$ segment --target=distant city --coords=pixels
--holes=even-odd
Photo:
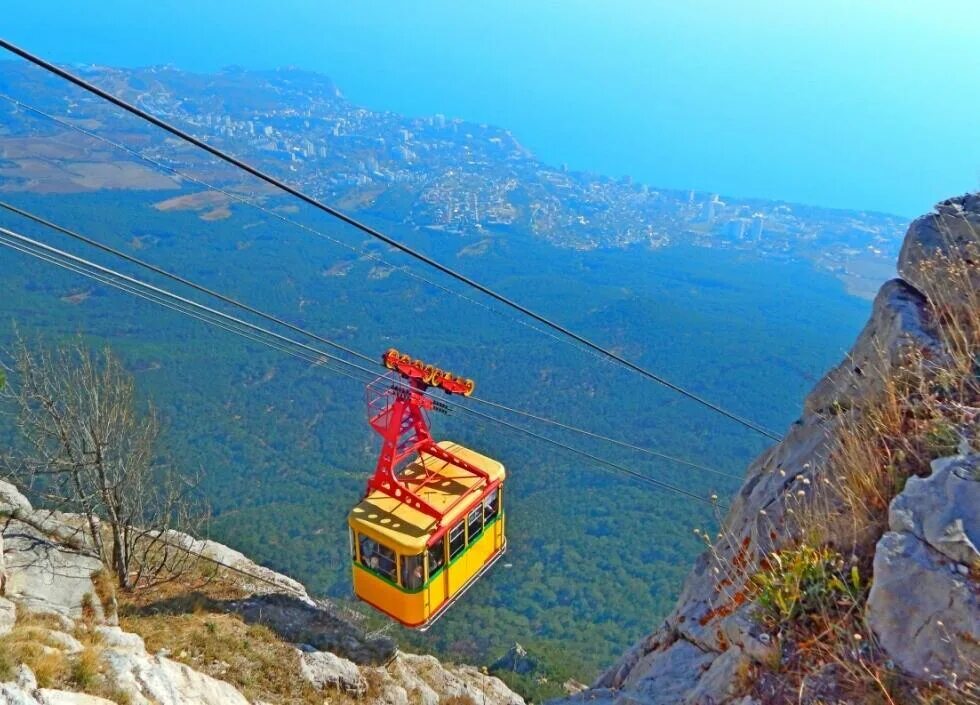
[[[196,136],[269,169],[313,195],[350,213],[372,212],[417,228],[435,229],[489,239],[522,234],[546,240],[557,246],[583,250],[635,246],[656,248],[679,245],[741,249],[760,256],[804,259],[842,279],[852,293],[868,297],[891,273],[907,220],[887,214],[830,209],[693,191],[668,190],[541,163],[507,130],[438,115],[414,118],[352,105],[326,77],[294,69],[261,72],[229,69],[213,75],[193,74],[166,67],[139,69],[79,68],[85,78],[192,132]],[[106,188],[171,189],[178,185],[125,153],[5,101],[0,101],[0,191],[71,192]],[[81,91],[56,82],[17,62],[0,62],[0,92],[164,163],[226,188],[242,188],[240,177],[231,169]]]

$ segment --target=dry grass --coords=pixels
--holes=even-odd
[[[61,650],[59,642],[52,632],[60,632],[63,628],[61,620],[51,615],[28,613],[19,610],[17,621],[12,631],[0,638],[0,681],[12,680],[19,664],[25,664],[32,670],[40,687],[68,690],[102,697],[123,705],[129,705],[129,697],[112,686],[106,677],[101,656],[103,647],[98,633],[94,631],[91,625],[84,622],[78,624],[71,635],[78,639],[83,648],[78,654],[68,654]]]
[[[182,615],[164,614],[153,616],[124,616],[121,625],[124,629],[142,635],[151,654],[164,649],[170,657],[204,673],[232,684],[250,700],[302,705],[321,705],[325,697],[301,677],[299,656],[295,648],[284,642],[265,626],[247,625],[238,616],[207,611],[200,602],[197,611]]]

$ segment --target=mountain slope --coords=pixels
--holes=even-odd
[[[975,365],[980,339],[980,195],[970,195],[940,203],[935,211],[911,224],[898,266],[903,278],[885,283],[876,299],[871,317],[845,361],[823,378],[807,398],[803,415],[780,442],[754,461],[718,536],[707,532],[708,548],[697,561],[671,614],[572,702],[710,705],[797,702],[977,702],[980,697],[980,582],[980,389]]]

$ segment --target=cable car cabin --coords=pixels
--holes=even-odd
[[[435,442],[431,437],[425,412],[442,408],[425,390],[433,386],[446,392],[468,395],[474,390],[472,380],[462,380],[392,350],[382,359],[393,372],[367,385],[369,423],[384,439],[378,463],[362,501],[349,514],[354,593],[357,597],[406,626],[425,630],[506,551],[503,487],[506,471],[501,463],[451,441]],[[409,379],[407,387],[396,375]]]
[[[354,591],[358,597],[406,626],[424,629],[502,554],[506,546],[502,505],[502,483],[505,473],[502,464],[454,443],[442,441],[440,447],[485,470],[496,486],[488,493],[486,484],[451,464],[425,453],[401,472],[402,480],[410,487],[421,478],[434,478],[419,492],[436,508],[453,507],[438,526],[433,518],[382,492],[374,491],[352,510],[349,519],[352,537]]]

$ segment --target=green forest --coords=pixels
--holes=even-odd
[[[152,206],[174,192],[9,195],[17,204],[373,356],[393,346],[475,380],[480,396],[723,470],[736,478],[708,474],[540,425],[532,429],[701,494],[730,499],[747,464],[766,447],[767,440],[611,363],[540,332],[508,312],[321,217],[289,207],[288,216],[349,245],[354,251],[243,206],[232,206],[231,217],[206,222],[192,212],[164,212]],[[173,465],[204,477],[200,491],[213,510],[212,537],[304,582],[315,595],[350,600],[346,511],[359,500],[375,459],[376,439],[366,423],[363,390],[356,382],[18,254],[2,250],[0,341],[7,343],[17,330],[29,339],[52,342],[78,333],[93,345],[111,344],[166,420],[163,453]],[[587,252],[558,248],[502,229],[471,236],[408,229],[374,211],[366,216],[388,232],[726,408],[781,433],[796,418],[805,392],[841,356],[866,318],[870,303],[847,295],[838,281],[802,262],[762,260],[748,254],[694,247],[603,249]],[[469,417],[450,414],[433,418],[434,433],[501,460],[509,470],[508,553],[443,619],[423,635],[394,627],[391,633],[404,647],[486,666],[519,641],[540,665],[529,677],[506,677],[536,698],[555,693],[567,677],[587,681],[666,615],[701,544],[691,530],[715,524],[713,509],[630,480],[493,424],[474,424]],[[160,281],[5,213],[0,224],[150,281]],[[404,274],[408,269],[477,302],[473,302]],[[394,270],[363,254],[362,249],[394,263]],[[369,613],[370,628],[383,628],[384,620]]]

